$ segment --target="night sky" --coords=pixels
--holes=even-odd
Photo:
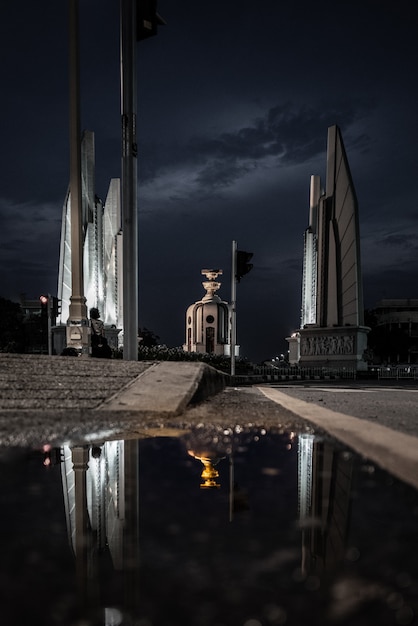
[[[319,174],[325,182],[327,128],[336,123],[341,128],[359,203],[365,307],[373,307],[380,298],[418,297],[416,285],[418,172],[417,165],[418,125],[416,121],[417,100],[418,23],[414,1],[320,1],[159,0],[158,10],[168,24],[159,28],[158,35],[138,44],[139,242],[139,324],[152,330],[170,347],[184,343],[185,313],[188,305],[204,296],[200,268],[224,268],[220,297],[230,300],[231,243],[236,239],[239,249],[253,252],[254,269],[237,286],[238,341],[243,355],[256,362],[286,351],[285,337],[300,324],[303,233],[308,221],[310,175]],[[69,177],[68,100],[68,2],[3,2],[0,15],[2,152],[1,158],[0,219],[1,296],[17,301],[23,291],[32,299],[45,292],[56,294],[61,214]],[[96,132],[96,193],[105,200],[110,179],[120,175],[119,3],[115,0],[84,0],[80,2],[82,128]]]

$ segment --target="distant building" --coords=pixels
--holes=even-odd
[[[415,336],[418,336],[418,299],[382,299],[375,305],[374,312],[378,325],[387,325],[391,326],[395,325],[404,330],[411,336],[416,331]]]
[[[25,293],[20,293],[20,304],[22,312],[25,317],[29,317],[30,315],[40,316],[42,311],[42,307],[40,298],[34,299],[27,299]]]
[[[414,364],[418,363],[418,299],[382,299],[377,303],[375,307],[371,312],[374,316],[376,325],[371,334],[380,336],[380,356],[383,361],[389,363],[409,363]]]
[[[232,314],[231,305],[221,299],[216,293],[222,284],[215,279],[223,272],[219,269],[204,269],[200,272],[208,279],[201,284],[206,290],[206,294],[202,299],[189,306],[186,313],[186,341],[183,347],[184,351],[189,352],[206,353],[230,356],[231,328],[231,320]],[[236,346],[236,357],[239,353],[239,346]]]

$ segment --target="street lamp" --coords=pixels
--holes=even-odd
[[[138,150],[136,134],[137,88],[136,71],[137,59],[136,50],[137,42],[157,34],[157,26],[166,23],[157,13],[157,0],[120,0],[121,56],[121,105],[122,139],[121,196],[123,244],[123,269],[122,273],[123,309],[123,359],[128,360],[138,360],[138,222],[137,199],[137,158]]]
[[[71,267],[72,289],[69,307],[69,317],[67,323],[66,342],[68,347],[76,348],[78,352],[84,355],[89,355],[89,333],[86,300],[84,296],[83,263],[82,208],[81,169],[80,101],[79,72],[79,21],[78,0],[69,0],[69,110],[70,132],[70,195],[71,217]]]

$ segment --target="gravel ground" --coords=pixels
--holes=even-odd
[[[187,427],[199,424],[209,424],[230,427],[238,425],[245,427],[261,427],[272,428],[285,432],[295,431],[300,432],[315,432],[319,430],[309,422],[292,413],[281,406],[265,397],[256,387],[241,387],[237,388],[227,387],[224,391],[189,409],[180,417],[175,420],[169,420],[173,424],[177,423]]]

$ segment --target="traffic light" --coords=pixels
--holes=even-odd
[[[49,444],[45,444],[42,448],[43,454],[43,465],[48,468],[54,465],[58,465],[64,461],[63,453],[61,448],[57,447],[53,447]]]
[[[253,264],[249,263],[249,262],[253,256],[253,253],[237,250],[236,255],[236,279],[239,283],[242,277],[249,272],[253,268]]]
[[[137,5],[137,42],[157,34],[157,27],[166,23],[157,12],[157,0],[138,0]]]
[[[48,318],[49,308],[49,301],[48,296],[44,295],[41,295],[39,299],[40,299],[41,307],[41,318],[45,320]]]
[[[61,311],[61,300],[54,296],[52,297],[51,310],[51,319],[55,319],[60,315]]]

